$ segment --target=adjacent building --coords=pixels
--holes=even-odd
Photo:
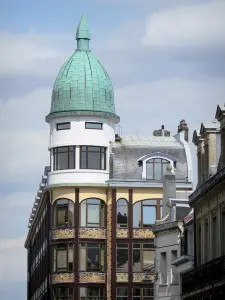
[[[219,300],[225,299],[225,105],[218,105],[216,115],[217,122],[202,124],[199,132],[195,131],[193,137],[193,143],[197,146],[198,166],[198,186],[194,193],[189,196],[189,203],[194,211],[194,238],[185,241],[188,249],[190,244],[194,240],[194,250],[195,263],[194,268],[187,269],[182,276],[182,299],[194,300],[199,299],[203,299],[207,300],[212,299]],[[190,232],[187,232],[187,235],[190,239]]]
[[[190,149],[188,143],[188,127],[183,119],[179,126],[178,133],[174,136],[163,127],[147,137],[135,136],[121,136],[117,130],[120,119],[115,110],[113,87],[107,72],[92,52],[89,45],[91,37],[90,32],[84,17],[82,17],[76,32],[77,49],[61,68],[57,76],[52,92],[51,109],[46,118],[50,128],[49,140],[50,166],[45,168],[29,221],[29,229],[25,245],[28,253],[28,265],[27,300],[43,299],[66,300],[116,300],[148,300],[154,297],[154,284],[155,273],[154,268],[155,254],[153,226],[156,220],[161,218],[163,191],[163,176],[169,164],[175,177],[175,191],[184,193],[192,190],[192,167]]]

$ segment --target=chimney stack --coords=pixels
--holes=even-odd
[[[183,118],[180,122],[179,126],[178,127],[178,133],[179,133],[183,132],[184,134],[184,139],[187,143],[189,139],[189,129],[187,124],[185,120]]]
[[[215,118],[216,118],[219,123],[220,121],[220,150],[221,148],[219,168],[221,169],[225,167],[225,104],[222,105],[218,105],[217,108],[216,114]]]

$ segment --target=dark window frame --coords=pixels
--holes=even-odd
[[[128,299],[128,287],[126,286],[119,286],[121,287],[117,286],[116,289],[116,300],[121,300],[119,299],[125,300],[123,299]],[[125,289],[126,293],[123,295],[119,295],[118,290],[119,289]]]
[[[53,260],[55,259],[55,266],[53,261],[53,265],[53,273],[59,274],[60,273],[73,273],[74,271],[74,245],[72,244],[67,244],[63,243],[61,244],[62,243],[55,245],[53,249]],[[67,267],[63,268],[59,268],[58,265],[58,252],[62,251],[66,252],[66,259]],[[71,250],[72,248],[72,255],[73,261],[71,266],[70,267],[71,262],[69,262],[69,250]]]
[[[135,300],[147,300],[151,299],[153,300],[154,298],[154,288],[153,286],[151,287],[133,287],[132,290],[132,299]],[[144,290],[151,290],[152,294],[151,296],[149,295],[145,296],[147,295],[144,295]],[[134,292],[135,288],[136,290],[140,289],[140,295],[136,296],[135,297]]]
[[[103,123],[99,122],[85,122],[85,129],[98,130],[103,130]],[[100,128],[91,127],[91,125],[96,125],[100,125]],[[89,126],[90,124],[90,127],[87,126]]]
[[[74,294],[74,289],[70,287],[58,287],[54,288],[54,299],[57,300],[73,300]],[[61,291],[62,289],[66,289],[66,293],[64,297],[64,294],[60,293],[60,289]]]
[[[121,198],[117,200],[117,228],[128,228],[128,224],[129,220],[128,222],[129,214],[129,210],[128,203],[127,199],[123,198]],[[127,223],[122,224],[118,222],[118,208],[120,207],[124,207],[126,206],[127,212]],[[125,204],[120,204],[118,203],[122,200],[126,201],[126,205]]]
[[[70,130],[71,128],[71,122],[64,122],[62,123],[57,123],[56,125],[56,129],[57,131],[64,130]],[[68,127],[64,128],[60,128],[60,126],[64,126],[65,125],[70,125]]]
[[[152,158],[147,161],[146,162],[146,180],[148,180],[161,181],[163,178],[163,165],[166,165],[171,162],[165,158],[161,157],[154,157],[156,158]],[[155,170],[156,166],[154,165],[158,165],[160,164],[161,166],[161,174],[160,179],[158,178],[156,178],[155,174]],[[152,165],[152,171],[153,175],[152,178],[149,178],[147,170],[148,169],[148,165]],[[156,160],[161,160],[159,161]]]
[[[119,273],[128,273],[129,271],[129,265],[130,261],[129,252],[129,243],[125,242],[121,242],[116,244],[116,272]],[[127,267],[126,271],[125,269],[122,270],[118,269],[118,250],[126,250],[127,254]]]
[[[78,299],[85,300],[105,300],[106,298],[106,291],[105,287],[93,286],[80,286],[79,288],[79,292],[81,293],[80,289],[85,289],[85,296],[83,297],[79,296],[81,297]],[[86,290],[87,288],[94,289],[99,290],[99,292],[97,296],[95,295],[89,296],[91,295],[87,295],[87,290]]]
[[[145,268],[144,263],[144,252],[146,251],[150,251],[155,252],[155,250],[154,243],[138,242],[133,242],[132,249],[133,249],[132,254],[132,268],[134,273],[154,272],[154,262],[153,265],[152,270],[147,268]],[[140,252],[140,271],[135,271],[134,268],[134,252],[135,250],[139,250]],[[140,246],[137,246],[138,245]]]
[[[81,249],[85,249],[86,254],[85,261],[86,266],[85,268],[86,270],[81,269],[80,265],[79,267],[79,271],[82,272],[105,272],[106,270],[106,245],[105,243],[89,242],[80,242],[79,245],[79,255],[81,258]],[[98,259],[98,267],[93,267],[92,269],[89,265],[88,267],[88,249],[90,249],[91,248],[98,249],[99,256]],[[103,260],[103,265],[101,265],[101,263]],[[102,251],[101,250],[103,250],[103,254]],[[102,256],[103,255],[103,258]]]
[[[152,201],[150,200],[154,201],[156,199],[144,199],[146,200],[141,200],[134,203],[133,205],[133,209],[134,209],[135,205],[136,204],[140,202],[141,203],[140,214],[141,214],[140,216],[139,227],[134,227],[134,219],[135,215],[133,212],[133,221],[132,219],[133,224],[133,228],[152,228],[152,226],[156,223],[148,224],[144,224],[143,215],[144,215],[143,212],[143,207],[147,206],[154,207],[155,211],[155,216],[157,220],[157,204],[146,204],[143,202],[148,201]]]
[[[76,146],[61,146],[59,147],[54,147],[53,150],[53,171],[73,169],[76,169]],[[60,168],[58,167],[59,155],[61,153],[67,153],[67,167],[65,168]],[[72,166],[70,166],[71,161],[70,163],[71,158],[70,155],[72,152],[73,156]],[[65,148],[65,150],[64,151],[61,149]]]
[[[84,146],[80,146],[80,169],[100,170],[106,170],[106,152],[107,148],[106,147],[98,146],[90,146],[82,145]],[[88,154],[90,153],[98,153],[100,155],[99,166],[98,168],[92,168],[87,165],[91,164],[87,162],[89,162],[89,159]],[[82,154],[84,153],[86,154],[85,157],[86,162],[85,163],[86,166],[85,167],[81,166],[83,165],[82,160]],[[104,159],[103,163],[104,165],[102,169],[101,162],[101,157],[102,153],[104,155]],[[97,150],[98,147],[99,149],[99,151],[94,151],[89,149],[91,148],[95,148]]]
[[[96,198],[90,198],[83,200],[80,204],[80,227],[83,228],[105,228],[106,226],[106,217],[105,219],[106,204],[102,199]],[[88,217],[89,213],[88,212],[88,207],[91,206],[98,206],[99,208],[99,222],[97,223],[92,223],[88,221]],[[85,220],[85,225],[83,225],[81,224],[82,220],[82,208],[85,204],[85,213],[86,211]],[[99,203],[89,203],[90,200],[99,200]],[[98,226],[91,226],[91,224],[96,225]],[[104,211],[101,211],[102,210]]]
[[[53,208],[52,206],[53,212],[53,216],[52,220],[53,220],[52,228],[73,228],[74,226],[74,220],[75,206],[73,201],[69,199],[65,198],[58,198],[53,204]],[[58,212],[64,210],[65,210],[65,219],[66,219],[64,224],[60,224],[59,221],[59,216]],[[73,208],[71,218],[69,213],[70,211],[70,205],[74,207]],[[63,200],[68,202],[60,204],[60,199],[61,201]]]

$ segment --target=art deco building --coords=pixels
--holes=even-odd
[[[115,111],[113,88],[109,77],[105,69],[90,49],[89,43],[91,38],[85,19],[82,17],[76,33],[77,48],[70,58],[65,62],[58,74],[53,88],[50,112],[45,119],[50,125],[49,145],[50,159],[50,167],[46,167],[34,204],[29,223],[29,230],[25,245],[28,253],[28,266],[27,299],[82,300],[123,300],[127,299],[144,300],[153,299],[154,263],[154,236],[151,226],[161,217],[162,195],[162,178],[167,165],[170,164],[176,176],[176,188],[179,192],[192,190],[192,167],[190,151],[187,141],[187,128],[182,125],[174,137],[162,127],[149,137],[121,136],[115,129],[120,120]],[[130,117],[135,121],[135,115]]]
[[[182,299],[193,300],[203,299],[208,300],[225,300],[225,109],[224,105],[218,105],[216,115],[217,121],[212,123],[201,123],[200,132],[194,131],[193,142],[197,146],[198,166],[198,184],[197,188],[189,198],[189,203],[194,211],[194,235],[187,231],[186,248],[186,255],[190,256],[190,252],[187,248],[192,248],[192,240],[194,240],[194,250],[195,265],[182,275]]]

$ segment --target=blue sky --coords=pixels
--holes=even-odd
[[[92,31],[91,48],[107,70],[114,84],[116,107],[117,112],[120,116],[124,134],[151,135],[153,130],[160,128],[162,124],[175,134],[180,120],[184,117],[190,126],[190,142],[193,129],[198,128],[201,121],[209,122],[214,119],[217,103],[224,103],[225,95],[225,4],[224,0],[159,0],[155,1],[143,0],[89,0],[65,1],[51,0],[27,1],[1,0],[0,34],[0,187],[0,226],[4,229],[0,233],[0,300],[26,299],[26,253],[23,248],[29,215],[44,167],[49,161],[48,148],[48,127],[44,120],[50,109],[50,96],[54,80],[61,65],[75,49],[75,30],[83,12]],[[196,163],[195,150],[192,144],[193,162]],[[16,292],[12,289],[12,285],[16,286]]]

